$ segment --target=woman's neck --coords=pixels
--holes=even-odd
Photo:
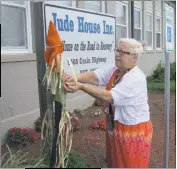
[[[124,73],[129,70],[132,69],[135,65],[130,66],[132,67],[124,68],[119,68],[121,69],[118,68],[120,72],[120,73]]]
[[[119,69],[120,74],[121,73],[125,73],[126,71],[126,69]]]

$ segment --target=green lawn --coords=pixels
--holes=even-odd
[[[148,90],[159,91],[164,91],[164,82],[156,81],[152,81],[148,80],[147,82],[148,86]],[[176,91],[176,81],[171,81],[170,84],[170,91],[172,92]]]

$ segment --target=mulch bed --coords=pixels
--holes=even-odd
[[[84,111],[84,117],[80,119],[81,129],[75,132],[74,131],[74,136],[73,145],[72,149],[78,151],[86,160],[89,167],[94,168],[94,167],[101,168],[107,167],[105,160],[105,136],[104,127],[102,124],[99,126],[103,127],[99,129],[90,129],[91,125],[104,120],[105,118],[104,114],[97,116],[93,116],[89,113],[95,109],[95,107],[91,107]],[[152,149],[150,163],[149,168],[163,168],[163,164],[164,158],[163,154],[164,152],[164,93],[160,92],[149,92],[149,101],[152,123],[153,121],[153,132]],[[169,149],[170,153],[169,166],[171,168],[176,168],[176,139],[175,141],[176,135],[176,106],[175,93],[171,93],[171,101],[170,124],[170,145]],[[40,155],[40,151],[39,147],[41,146],[41,139],[34,144],[30,144],[24,147],[23,146],[17,147],[12,147],[12,151],[14,152],[17,150],[22,149],[29,152],[30,156],[36,157]],[[2,154],[7,151],[6,147],[3,145],[1,149]]]

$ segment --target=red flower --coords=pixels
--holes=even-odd
[[[105,121],[96,121],[96,123],[91,125],[90,127],[91,131],[93,129],[101,129],[105,130]]]

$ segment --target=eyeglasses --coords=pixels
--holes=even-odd
[[[117,54],[121,56],[125,55],[126,54],[131,55],[135,55],[137,54],[132,54],[129,52],[124,51],[120,50],[117,48],[115,49],[114,50],[115,54]]]

